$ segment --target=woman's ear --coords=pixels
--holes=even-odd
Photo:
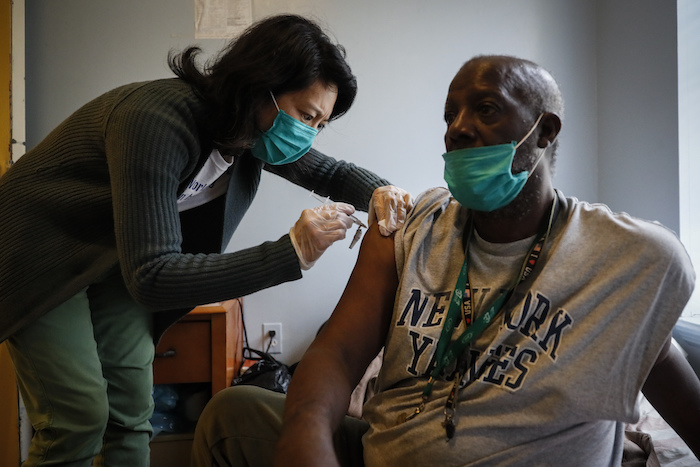
[[[538,147],[547,147],[554,142],[561,129],[561,119],[556,113],[546,112],[543,116],[540,122],[539,129]]]

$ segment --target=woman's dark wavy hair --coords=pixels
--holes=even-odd
[[[192,46],[177,54],[171,53],[168,58],[170,68],[179,77],[192,85],[195,90],[213,109],[209,116],[208,127],[213,133],[218,149],[225,154],[233,154],[251,146],[256,138],[255,114],[264,105],[270,102],[270,90],[277,96],[290,92],[303,90],[317,81],[336,86],[338,94],[330,119],[334,120],[347,112],[354,101],[357,91],[356,79],[345,59],[345,48],[333,43],[317,24],[305,18],[295,15],[279,15],[262,20],[249,28],[200,69],[195,60],[201,51],[200,47]]]

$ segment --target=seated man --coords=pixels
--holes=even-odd
[[[435,188],[421,195],[403,229],[393,238],[382,238],[374,226],[368,231],[351,278],[331,318],[298,365],[287,396],[264,396],[262,389],[232,388],[217,394],[205,411],[196,432],[194,459],[197,465],[270,465],[274,454],[275,466],[352,465],[383,466],[433,465],[446,466],[610,466],[621,465],[625,424],[637,418],[636,400],[640,389],[698,455],[699,451],[700,383],[690,367],[670,345],[670,332],[693,290],[694,274],[687,254],[675,235],[664,227],[565,196],[553,188],[551,179],[563,106],[560,91],[550,74],[532,62],[504,56],[479,56],[467,62],[451,82],[445,108],[446,132],[445,177],[450,190]],[[363,422],[345,417],[351,392],[380,348],[385,348],[375,396],[364,406]]]

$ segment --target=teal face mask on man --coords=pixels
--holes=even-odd
[[[279,108],[274,96],[270,93],[278,112],[271,128],[260,135],[251,150],[252,154],[257,158],[271,165],[278,165],[291,163],[296,161],[309,151],[319,131],[294,118]]]
[[[445,161],[444,178],[453,196],[459,203],[468,208],[479,211],[488,212],[501,208],[512,202],[522,189],[543,156],[546,148],[543,148],[541,153],[531,170],[512,175],[512,164],[517,149],[533,132],[544,114],[542,114],[521,141],[504,144],[455,150],[442,154]]]

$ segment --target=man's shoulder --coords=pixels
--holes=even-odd
[[[427,215],[438,212],[442,213],[450,209],[456,211],[460,209],[459,203],[452,197],[450,191],[444,187],[433,187],[419,194],[416,199],[414,206],[408,217],[407,223],[424,220]]]
[[[431,251],[439,244],[445,246],[454,241],[460,241],[462,232],[467,218],[467,210],[451,197],[450,191],[443,187],[436,187],[425,191],[418,196],[404,226],[396,235],[397,257],[401,257],[402,253],[409,250],[414,251],[421,248],[425,248]]]
[[[622,233],[627,235],[658,236],[677,240],[677,235],[673,231],[657,221],[646,219],[632,215],[624,211],[613,211],[608,205],[601,203],[593,203],[579,200],[575,198],[567,198],[567,207],[570,219],[575,219],[583,223],[583,227],[590,228],[608,228],[614,231],[618,230]]]
[[[633,250],[648,257],[664,257],[675,256],[685,261],[688,257],[684,247],[675,232],[657,221],[640,218],[623,211],[615,212],[607,205],[600,203],[591,203],[572,198],[566,198],[567,228],[568,233],[576,232],[580,237],[594,242],[600,246],[609,249],[613,248],[619,251],[626,251]]]

